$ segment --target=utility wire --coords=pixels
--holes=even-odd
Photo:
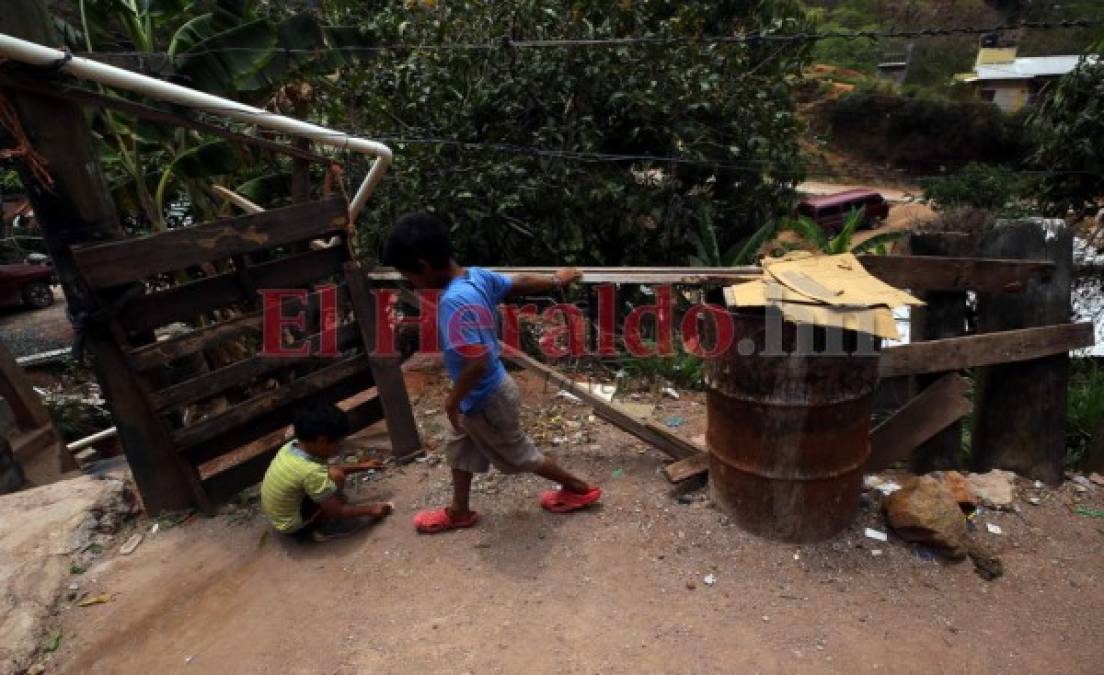
[[[784,33],[766,32],[703,36],[636,36],[616,38],[568,39],[528,39],[516,40],[506,36],[487,42],[408,43],[368,46],[353,46],[349,45],[317,48],[245,47],[225,47],[198,49],[175,55],[178,60],[208,54],[253,52],[295,54],[316,54],[323,52],[375,53],[397,51],[445,51],[449,50],[489,52],[512,49],[602,48],[613,47],[733,44],[758,43],[793,43],[814,42],[830,39],[855,40],[910,39],[964,35],[981,35],[998,32],[1021,30],[1060,30],[1104,26],[1104,18],[1053,21],[1026,21],[988,26],[966,26],[878,31],[835,31]],[[149,52],[113,52],[102,54],[142,57],[164,56]],[[82,53],[81,56],[95,56],[101,53]]]

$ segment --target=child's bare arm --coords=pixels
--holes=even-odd
[[[379,502],[364,504],[352,505],[342,502],[336,495],[332,495],[321,502],[319,505],[326,518],[331,520],[356,518],[369,516],[374,517],[384,517],[393,512],[393,505],[387,502]]]
[[[549,292],[563,288],[582,277],[582,273],[574,268],[564,268],[550,275],[536,274],[521,274],[509,275],[511,284],[508,296],[522,296]]]
[[[488,354],[465,357],[465,366],[449,393],[445,402],[445,409],[451,424],[458,432],[461,428],[459,417],[459,409],[460,403],[475,386],[487,371],[489,366],[487,361]]]

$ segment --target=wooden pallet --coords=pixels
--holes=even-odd
[[[375,387],[377,392],[346,411],[354,432],[386,417],[395,455],[405,457],[419,452],[421,443],[397,359],[370,358],[365,338],[375,333],[375,312],[359,267],[351,259],[347,238],[346,203],[340,199],[328,199],[124,240],[82,247],[73,250],[78,271],[102,307],[110,307],[115,298],[130,297],[95,330],[105,330],[123,356],[124,377],[136,379],[140,396],[113,397],[111,382],[105,382],[105,396],[120,427],[120,437],[147,507],[158,511],[158,491],[166,489],[162,472],[170,472],[186,483],[199,507],[209,509],[259,480],[278,447],[295,408],[308,399],[338,403]],[[283,316],[304,314],[304,326],[287,329],[296,344],[310,344],[309,357],[273,357],[262,353],[262,289],[304,290],[307,300],[288,298],[281,305]],[[336,358],[317,355],[323,337],[319,321],[323,294],[333,292],[337,296]],[[186,328],[168,339],[152,340],[154,330],[173,324]],[[332,241],[327,248],[310,245],[318,239]],[[100,370],[106,381],[121,376]]]

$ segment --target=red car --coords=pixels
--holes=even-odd
[[[0,265],[0,306],[21,305],[36,309],[44,308],[53,304],[54,300],[51,284],[53,277],[53,268],[47,265],[25,264]]]

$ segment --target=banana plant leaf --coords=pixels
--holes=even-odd
[[[270,91],[285,83],[296,73],[318,59],[318,53],[325,48],[325,38],[322,28],[314,18],[307,14],[299,14],[279,23],[275,26],[276,46],[266,64],[250,76],[239,80],[237,84],[239,90],[249,92]]]
[[[252,201],[267,208],[271,208],[290,195],[292,178],[290,173],[270,173],[250,180],[237,186],[234,191]]]
[[[175,62],[178,79],[187,86],[231,98],[237,98],[243,88],[240,84],[247,83],[271,61],[277,42],[277,35],[271,22],[262,19],[246,23],[192,44],[190,48],[176,55]]]
[[[186,150],[177,156],[169,169],[176,174],[189,178],[202,178],[233,173],[241,168],[243,163],[240,153],[229,143],[222,140],[208,142]]]

